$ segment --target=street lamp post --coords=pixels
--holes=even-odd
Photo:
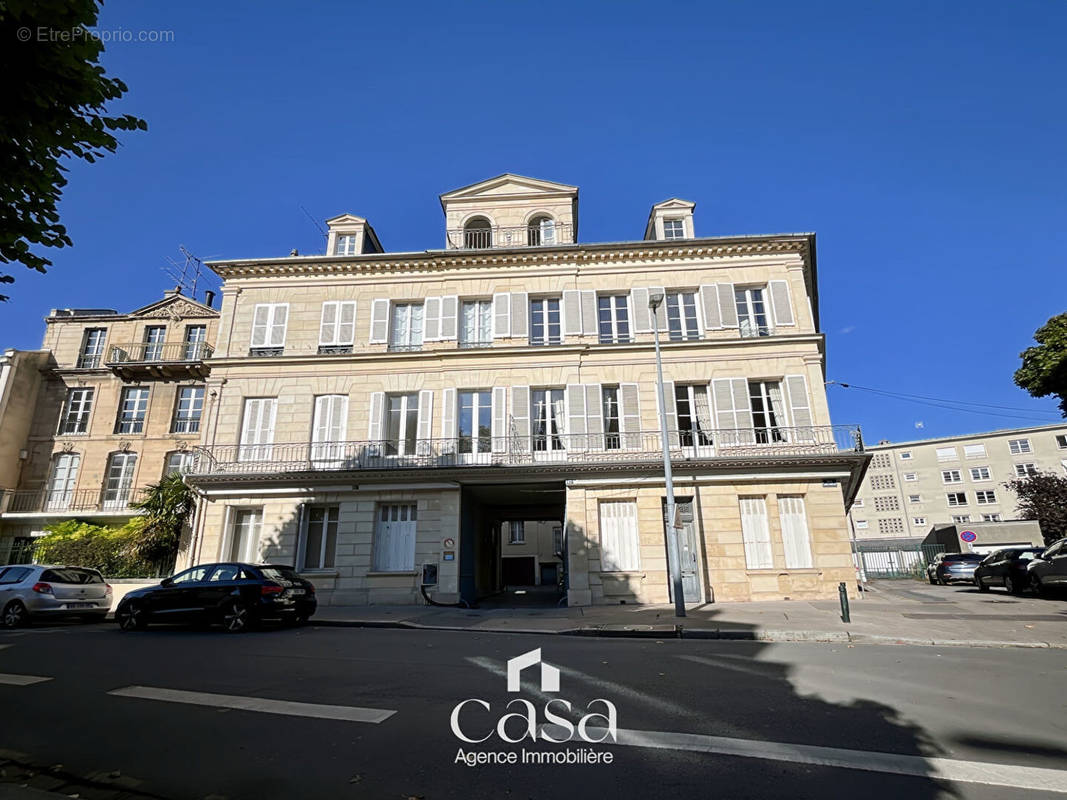
[[[654,335],[657,372],[657,388],[666,491],[666,527],[670,576],[672,583],[676,617],[685,617],[686,613],[680,566],[680,551],[675,523],[676,509],[669,446],[662,363],[656,314],[658,307],[663,303],[664,295],[658,292],[650,294],[649,301]]]

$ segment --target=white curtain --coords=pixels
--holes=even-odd
[[[712,415],[706,387],[702,386],[697,386],[693,388],[695,410],[698,430],[707,436],[710,442],[711,437],[711,432],[713,428]]]
[[[769,400],[768,421],[769,426],[777,427],[781,425],[784,420],[784,407],[780,382],[766,382],[767,391]]]

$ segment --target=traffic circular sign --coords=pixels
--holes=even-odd
[[[960,533],[961,540],[969,543],[973,542],[977,539],[977,535],[972,531],[966,530]]]

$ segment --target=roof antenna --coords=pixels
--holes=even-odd
[[[322,236],[324,239],[328,239],[328,233],[321,225],[307,210],[303,205],[299,205],[300,208]]]

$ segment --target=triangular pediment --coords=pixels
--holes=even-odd
[[[182,295],[169,293],[162,300],[128,313],[130,317],[171,319],[175,320],[187,318],[210,318],[219,316],[217,310]]]
[[[692,211],[695,207],[695,203],[678,198],[671,198],[653,206],[653,210],[684,209]]]
[[[512,195],[522,196],[551,195],[576,195],[579,187],[532,178],[509,173],[505,173],[496,177],[450,191],[440,196],[441,202],[486,197],[498,197]]]
[[[346,224],[366,224],[366,219],[349,213],[345,213],[326,220],[326,224],[329,226],[334,226]]]

